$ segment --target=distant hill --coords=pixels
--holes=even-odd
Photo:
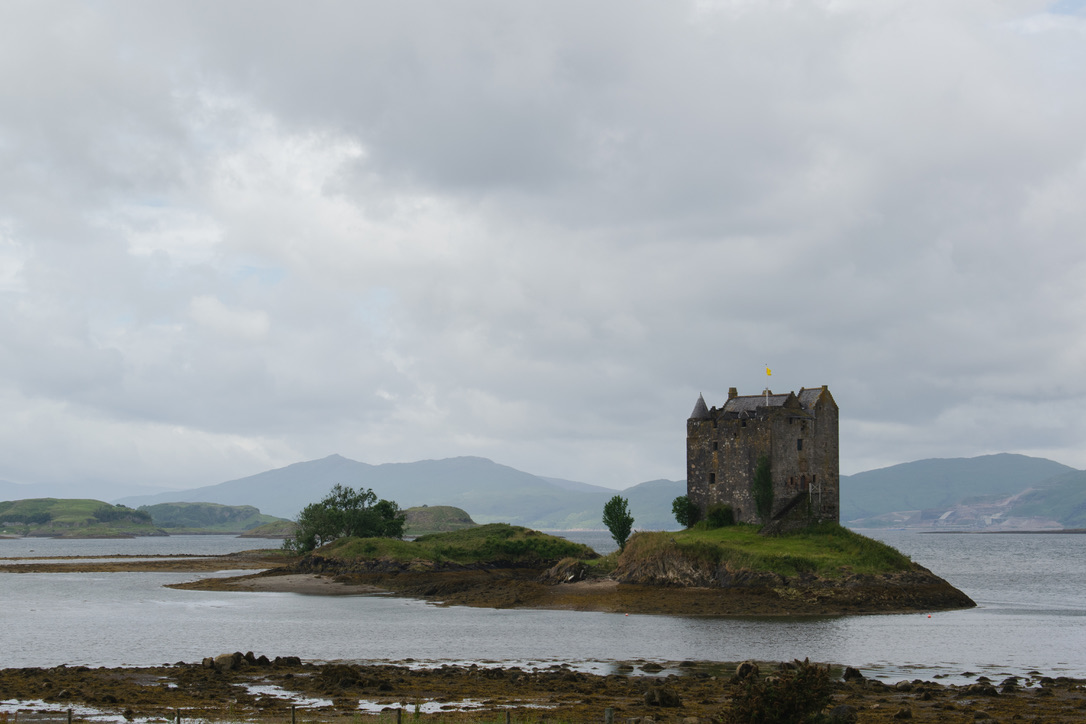
[[[284,522],[282,518],[261,514],[258,508],[251,506],[229,506],[215,503],[199,502],[179,502],[140,506],[139,510],[149,513],[154,523],[170,533],[191,532],[240,533],[271,523]]]
[[[254,538],[285,539],[294,535],[298,528],[296,523],[289,520],[276,518],[274,522],[261,525],[239,534],[238,538]]]
[[[34,494],[34,487],[30,486],[13,483],[6,481],[0,479],[0,500],[11,501],[31,498],[36,497],[43,497]]]
[[[403,508],[425,505],[448,505],[462,508],[478,523],[503,522],[538,529],[564,530],[581,528],[602,529],[602,508],[607,499],[618,493],[628,498],[637,529],[677,529],[677,525],[671,515],[671,499],[685,493],[685,482],[652,481],[621,491],[565,481],[556,482],[478,457],[462,457],[406,463],[371,465],[332,455],[322,459],[300,463],[216,485],[177,492],[124,498],[117,501],[132,506],[169,502],[191,502],[206,501],[230,505],[255,505],[267,514],[293,519],[304,506],[320,499],[336,484],[370,488],[380,497],[396,501]]]
[[[862,524],[895,511],[930,511],[929,515],[940,514],[964,503],[993,501],[999,498],[1008,498],[1059,476],[1077,472],[1073,468],[1045,459],[1013,454],[999,454],[970,458],[928,459],[841,477],[841,521],[851,525]]]
[[[603,529],[601,518],[604,502],[617,493],[628,499],[636,530],[674,530],[678,527],[671,514],[671,500],[687,491],[684,481],[655,480],[619,491],[579,482],[537,476],[478,457],[371,465],[334,455],[211,486],[178,492],[122,498],[118,502],[133,506],[170,502],[211,502],[226,505],[254,505],[269,515],[293,519],[304,506],[322,498],[336,484],[373,489],[379,497],[395,500],[403,509],[425,505],[461,507],[477,523],[503,522],[543,530]],[[1039,526],[1077,520],[1075,511],[1080,491],[1076,469],[1049,460],[1008,453],[970,458],[928,459],[841,477],[841,521],[854,526],[925,524],[946,514],[963,525],[988,525],[1020,514],[1011,509],[1024,511],[1023,519],[1036,518]]]
[[[474,522],[466,511],[452,506],[421,506],[409,508],[404,511],[406,517],[404,534],[410,536],[419,536],[434,533],[440,533],[476,527],[478,524]]]
[[[40,537],[66,537],[85,538],[166,535],[154,525],[149,514],[123,506],[115,506],[100,500],[81,499],[34,498],[0,502],[0,534]]]
[[[1086,471],[1074,470],[1038,484],[1037,488],[1024,493],[1010,505],[1008,515],[1023,517],[1048,518],[1056,521],[1066,528],[1086,528]]]

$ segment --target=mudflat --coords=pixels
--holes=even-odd
[[[737,664],[686,661],[663,665],[639,661],[618,665],[611,674],[586,673],[564,664],[541,669],[474,665],[419,666],[409,660],[386,664],[305,663],[290,657],[275,658],[236,653],[195,662],[144,668],[90,668],[75,666],[0,670],[0,697],[6,701],[3,712],[17,713],[17,720],[32,720],[34,712],[75,710],[74,721],[98,712],[133,719],[228,721],[290,721],[292,705],[298,722],[396,721],[396,708],[406,720],[459,722],[508,721],[603,722],[606,709],[613,709],[615,721],[704,723],[718,720],[742,694],[744,683],[736,678]],[[835,713],[839,721],[880,722],[1013,721],[1078,722],[1086,718],[1086,682],[1031,673],[994,682],[982,677],[964,685],[945,685],[931,681],[905,681],[889,685],[855,671],[830,669],[829,700],[822,711]],[[762,663],[756,677],[779,676],[778,665]]]

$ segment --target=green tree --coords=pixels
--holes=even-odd
[[[373,490],[360,488],[356,491],[350,487],[337,484],[320,502],[307,505],[297,519],[298,528],[295,534],[284,542],[284,547],[299,553],[305,553],[341,537],[402,537],[406,517],[395,502],[377,498]]]
[[[672,508],[673,514],[677,522],[684,528],[689,528],[696,524],[700,518],[700,508],[685,495],[676,497],[673,501]]]
[[[634,519],[628,509],[628,501],[617,494],[604,505],[602,521],[607,527],[616,543],[623,549],[632,530]]]
[[[763,523],[768,522],[772,511],[774,496],[769,457],[764,455],[758,459],[753,479],[752,490],[756,511]]]

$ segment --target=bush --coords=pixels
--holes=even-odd
[[[805,724],[818,721],[821,713],[831,699],[831,682],[828,667],[812,664],[807,659],[789,664],[782,664],[782,669],[775,676],[759,679],[755,676],[749,676],[739,681],[732,695],[731,707],[724,712],[724,722],[750,724]]]
[[[117,505],[115,506],[106,504],[100,507],[93,512],[94,518],[100,522],[105,523],[121,521],[125,521],[138,524],[152,524],[152,517],[148,512],[141,510],[134,510],[123,505]]]
[[[713,529],[731,526],[735,524],[734,512],[731,505],[715,505],[709,509],[706,517],[707,527]]]
[[[696,524],[700,518],[700,508],[685,495],[675,497],[672,506],[672,511],[676,520],[684,529],[690,528]]]

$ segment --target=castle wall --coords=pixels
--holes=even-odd
[[[774,491],[774,501],[771,517],[778,515],[792,502],[809,510],[812,519],[837,521],[839,517],[839,489],[838,408],[828,393],[820,397],[812,409],[803,409],[792,395],[785,405],[759,409],[756,415],[742,419],[725,416],[714,407],[706,417],[688,419],[687,452],[687,495],[704,513],[711,507],[722,504],[731,505],[737,522],[762,523],[756,512],[751,488],[758,458],[769,455]]]

